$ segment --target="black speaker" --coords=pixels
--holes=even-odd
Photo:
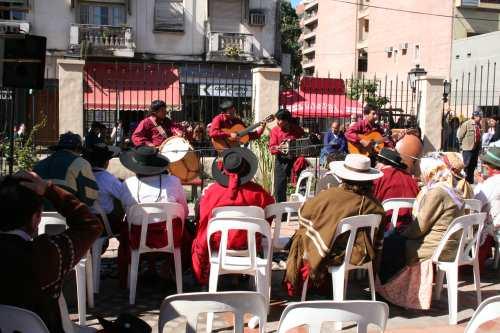
[[[8,36],[0,38],[0,60],[1,64],[0,72],[2,80],[1,84],[5,87],[16,88],[42,89],[44,84],[45,61],[46,51],[46,37],[27,35],[21,36],[17,35],[15,38]]]

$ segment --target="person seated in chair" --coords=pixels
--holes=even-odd
[[[69,318],[62,318],[58,302],[66,278],[74,267],[87,252],[103,230],[101,224],[86,205],[81,202],[72,194],[55,185],[50,181],[45,181],[34,173],[21,172],[15,175],[0,178],[0,209],[2,213],[0,224],[0,264],[3,268],[0,277],[0,304],[11,305],[29,310],[37,314],[52,333],[63,333],[63,321],[69,322]],[[44,199],[49,201],[60,214],[65,217],[68,229],[61,234],[53,236],[45,235],[37,236],[42,214],[42,203]]]
[[[198,207],[198,223],[192,247],[192,262],[193,270],[196,280],[202,285],[207,285],[209,276],[210,266],[208,253],[207,234],[208,222],[212,216],[212,212],[214,208],[225,206],[257,206],[263,208],[275,202],[274,198],[258,184],[251,181],[257,172],[258,164],[257,157],[249,150],[245,148],[233,148],[224,150],[222,157],[222,171],[215,160],[212,166],[212,175],[217,181],[204,189]],[[235,249],[242,249],[247,247],[246,232],[236,231],[229,234],[228,248]],[[218,247],[220,239],[213,236],[210,245],[214,248]]]

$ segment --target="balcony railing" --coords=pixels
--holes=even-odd
[[[131,27],[119,26],[105,26],[85,25],[73,24],[70,29],[70,45],[68,53],[72,55],[80,55],[81,57],[92,56],[99,56],[134,57],[135,44]]]
[[[253,61],[257,60],[258,56],[254,49],[254,36],[251,34],[231,33],[223,32],[208,32],[208,37],[207,60],[212,61],[222,60],[227,61]]]
[[[28,22],[20,21],[1,20],[0,23],[0,34],[17,34],[21,33],[28,34],[30,31],[30,25]]]

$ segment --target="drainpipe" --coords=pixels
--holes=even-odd
[[[355,31],[354,60],[354,71],[356,75],[357,78],[358,74],[358,53],[357,46],[358,38],[359,30],[358,32],[359,24],[358,19],[359,11],[359,7],[361,3],[361,0],[357,0],[356,2],[355,13]]]
[[[452,65],[454,57],[453,54],[453,45],[454,39],[455,25],[455,21],[456,9],[454,1],[452,0],[452,9],[451,28],[451,32],[450,41],[451,39],[450,46],[451,44],[450,51],[450,61],[449,66],[448,81],[451,82],[452,74]]]

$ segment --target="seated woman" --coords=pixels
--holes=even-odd
[[[413,220],[402,233],[395,232],[385,239],[380,268],[376,282],[376,289],[378,293],[391,303],[407,308],[418,309],[430,309],[432,291],[433,273],[431,257],[452,221],[463,214],[464,203],[460,195],[454,190],[449,181],[450,171],[441,159],[429,157],[421,159],[420,167],[422,179],[425,185],[417,197],[413,213]],[[443,250],[440,260],[452,260],[456,252],[456,239],[461,235],[455,234]]]
[[[299,220],[300,228],[293,237],[287,264],[285,283],[289,294],[293,295],[301,290],[303,282],[308,276],[311,283],[319,286],[328,275],[327,268],[331,266],[340,265],[344,259],[344,252],[347,245],[348,233],[344,233],[332,243],[337,226],[341,219],[358,215],[373,214],[385,215],[383,207],[372,195],[372,182],[382,176],[382,172],[370,167],[371,160],[367,157],[357,154],[346,155],[345,161],[335,161],[330,163],[331,170],[342,182],[340,186],[321,191],[317,196],[306,201],[299,211]],[[378,230],[375,237],[375,244],[371,244],[364,230],[360,230],[357,234],[351,260],[352,264],[362,264],[374,259],[376,250],[381,248],[385,229],[382,225]]]
[[[233,148],[224,150],[222,158],[222,171],[216,159],[212,166],[212,175],[217,181],[204,189],[197,210],[198,224],[192,246],[192,262],[194,275],[199,284],[207,285],[210,271],[207,236],[208,221],[212,216],[212,210],[217,207],[230,206],[257,206],[263,208],[275,202],[273,197],[259,185],[251,181],[255,175],[258,167],[257,157],[249,150],[245,148]],[[228,238],[228,248],[235,249],[244,249],[247,245],[247,237],[245,231],[232,231]],[[220,240],[215,233],[210,242],[211,248],[218,248]]]
[[[127,179],[124,183],[123,204],[127,211],[131,206],[141,203],[150,203],[171,202],[178,203],[184,208],[184,220],[188,215],[188,209],[186,197],[180,181],[177,177],[168,174],[166,168],[169,162],[167,159],[159,154],[156,148],[148,146],[139,146],[141,147],[124,152],[120,156],[120,161],[124,166],[135,173],[137,175]],[[120,283],[121,287],[126,286],[126,277],[130,255],[130,248],[135,249],[139,247],[141,225],[131,225],[130,236],[127,225],[123,224],[120,237],[119,258]],[[152,248],[161,248],[166,246],[168,242],[167,238],[166,221],[159,221],[148,225],[146,244]],[[176,227],[182,225],[174,220],[173,225],[174,243],[180,242],[182,235],[182,229]],[[138,216],[126,216],[133,221],[137,221]],[[150,261],[150,270],[154,271],[154,267]]]
[[[461,154],[454,152],[444,152],[446,153],[441,153],[440,157],[443,161],[450,171],[450,175],[448,179],[449,184],[465,199],[474,198],[474,191],[470,183],[466,181],[465,177],[463,160]]]

